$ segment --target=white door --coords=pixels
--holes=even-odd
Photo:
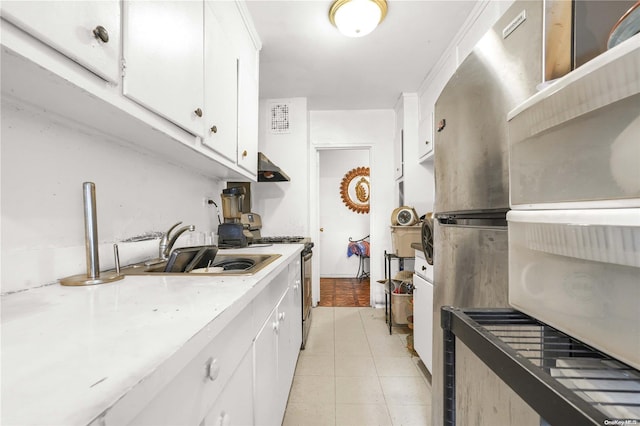
[[[370,234],[370,221],[369,214],[361,214],[349,209],[342,200],[340,194],[341,183],[345,175],[351,170],[358,167],[369,167],[369,149],[328,149],[319,152],[319,222],[321,230],[319,244],[317,245],[320,257],[320,277],[334,277],[355,278],[358,272],[359,262],[358,256],[347,256],[347,250],[350,237],[355,240],[362,238]]]
[[[123,3],[124,7],[123,55],[125,63],[123,86],[124,95],[180,126],[194,135],[202,136],[204,128],[203,113],[204,60],[203,43],[204,36],[203,19],[203,1],[150,1],[128,0]]]

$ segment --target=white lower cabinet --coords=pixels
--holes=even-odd
[[[220,332],[195,358],[188,362],[178,375],[155,396],[152,400],[135,418],[130,424],[135,425],[176,425],[199,424],[215,403],[225,392],[225,387],[238,367],[241,354],[250,352],[252,336],[252,313],[253,307],[251,303],[241,312],[231,324]],[[246,394],[235,396],[244,398]]]
[[[192,360],[185,360],[185,365],[175,377],[149,400],[146,406],[127,424],[160,426],[179,425],[221,426],[226,425],[255,426],[278,425],[282,423],[301,343],[301,321],[300,262],[298,257],[279,274],[244,308]],[[108,420],[92,425],[106,426],[120,424],[114,420]]]
[[[289,370],[285,376],[292,378],[295,370],[297,360],[302,343],[302,297],[301,274],[301,260],[293,261],[289,266],[289,284],[290,288],[287,296],[289,299],[288,303],[289,307],[288,317],[288,324],[290,328],[288,334],[289,338],[288,351],[290,358],[285,364]]]
[[[419,276],[420,275],[413,275],[414,291],[413,295],[414,303],[414,348],[429,371],[432,372],[432,367],[433,329],[433,284]]]
[[[291,325],[292,321],[290,305],[290,297],[291,291],[289,288],[261,329],[254,343],[254,381],[255,425],[274,425],[282,423],[292,378],[290,363],[295,363],[290,346]]]
[[[211,410],[200,424],[200,426],[210,426],[253,425],[252,378],[252,351],[248,350],[245,354],[240,364],[229,381]]]
[[[255,339],[253,349],[254,365],[254,416],[256,425],[270,425],[280,424],[278,409],[275,396],[277,392],[278,372],[277,368],[278,362],[278,331],[279,327],[278,316],[278,310],[274,309]]]

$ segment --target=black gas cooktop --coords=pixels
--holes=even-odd
[[[299,236],[272,236],[270,237],[266,237],[254,238],[252,241],[253,244],[283,244],[302,243],[305,237]]]

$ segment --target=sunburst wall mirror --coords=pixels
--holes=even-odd
[[[358,167],[347,172],[342,180],[340,188],[340,195],[345,205],[351,210],[360,214],[369,214],[370,183],[369,180],[369,167]]]

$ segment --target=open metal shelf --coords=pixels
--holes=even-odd
[[[389,334],[392,334],[393,321],[392,310],[393,301],[392,297],[392,293],[394,289],[393,280],[391,276],[391,262],[395,259],[399,261],[399,270],[404,270],[404,259],[414,259],[414,257],[399,256],[393,253],[390,253],[385,250],[384,254],[385,258],[385,279],[386,283],[385,296],[385,319],[389,329]]]
[[[457,337],[547,422],[552,425],[581,425],[640,424],[640,371],[629,366],[531,317],[513,309],[460,309],[446,306],[441,309],[441,324],[444,334],[444,425],[452,426],[456,425],[455,354],[455,342]]]

